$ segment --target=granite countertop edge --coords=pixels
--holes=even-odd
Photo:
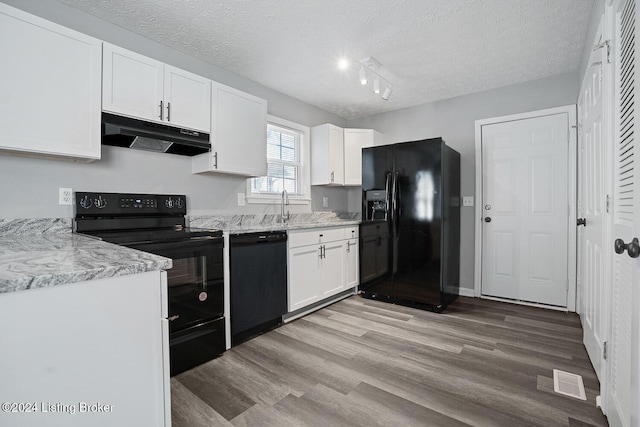
[[[169,269],[173,266],[171,259],[116,245],[88,237],[70,233],[33,235],[8,235],[0,236],[0,246],[10,249],[0,250],[0,295],[17,292],[122,276]]]
[[[344,220],[342,221],[318,222],[296,223],[274,224],[266,225],[244,226],[237,226],[233,225],[220,227],[222,230],[231,234],[242,234],[256,232],[279,231],[293,231],[319,228],[342,227],[355,226],[359,225],[361,221],[357,220]]]

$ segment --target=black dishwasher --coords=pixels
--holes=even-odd
[[[286,245],[287,235],[285,231],[269,231],[269,232],[234,234],[230,234],[230,273],[231,341],[233,346],[245,341],[282,323],[282,317],[287,311],[287,252]]]

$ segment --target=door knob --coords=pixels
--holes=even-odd
[[[577,221],[577,226],[585,226],[586,228],[586,219],[584,218],[578,218]]]
[[[492,221],[492,218],[490,217],[485,217],[484,221],[488,223]]]
[[[622,239],[616,239],[614,243],[614,249],[617,254],[622,254],[626,249],[628,254],[632,258],[638,258],[640,255],[640,243],[638,238],[634,238],[629,244],[625,244]]]

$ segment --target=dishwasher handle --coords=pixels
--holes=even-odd
[[[266,243],[283,242],[287,240],[287,236],[286,232],[266,232],[262,233],[243,233],[230,235],[230,246],[242,246],[259,244]]]

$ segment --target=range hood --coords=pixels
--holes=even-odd
[[[166,153],[192,156],[210,151],[209,134],[201,132],[164,125],[115,115],[107,113],[102,113],[102,144]]]

